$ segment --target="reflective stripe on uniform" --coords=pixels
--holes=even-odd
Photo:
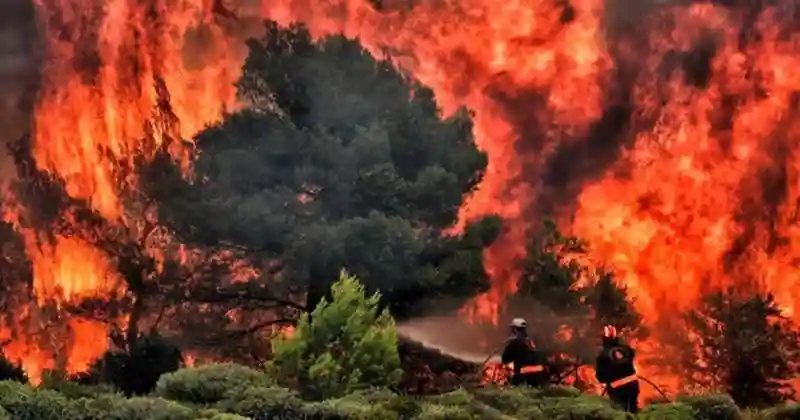
[[[534,373],[543,372],[545,368],[541,365],[534,365],[532,366],[527,366],[523,367],[520,369],[520,373],[524,374],[529,373]]]
[[[612,388],[617,388],[632,382],[638,380],[638,376],[634,374],[620,379],[612,382],[608,385]]]

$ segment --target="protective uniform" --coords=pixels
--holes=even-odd
[[[503,365],[513,364],[513,375],[511,379],[511,385],[543,386],[549,383],[549,370],[547,364],[547,358],[545,353],[535,348],[533,342],[528,338],[526,329],[527,325],[526,320],[519,318],[515,318],[511,324],[512,335],[507,341],[501,357]]]
[[[616,327],[608,325],[604,327],[603,342],[603,347],[596,360],[596,377],[599,382],[605,385],[607,394],[611,400],[625,410],[631,413],[637,413],[638,409],[639,383],[634,365],[635,352],[630,346],[623,344],[617,336]]]

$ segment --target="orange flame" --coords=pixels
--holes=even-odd
[[[648,56],[635,57],[638,68],[630,132],[631,144],[601,178],[580,187],[574,214],[562,214],[562,228],[589,240],[593,259],[608,264],[635,298],[636,307],[653,326],[694,305],[707,289],[731,285],[773,291],[787,310],[797,318],[800,281],[795,265],[798,255],[798,168],[795,94],[800,88],[798,37],[766,13],[754,27],[762,36],[744,45],[738,33],[747,23],[722,7],[696,4],[665,7],[647,27]],[[569,3],[541,0],[422,2],[409,7],[386,2],[381,12],[365,0],[262,0],[256,11],[242,0],[238,10],[283,22],[303,21],[317,37],[339,33],[356,38],[375,56],[383,56],[384,46],[403,53],[391,58],[396,65],[433,89],[445,115],[463,106],[473,110],[475,142],[490,158],[482,183],[462,204],[456,231],[480,216],[497,213],[507,221],[501,240],[485,252],[485,263],[494,285],[467,308],[470,314],[496,322],[498,311],[508,295],[516,292],[516,263],[526,255],[525,244],[541,199],[550,191],[544,181],[546,164],[559,148],[580,143],[603,114],[614,66],[603,25],[607,5],[601,0],[573,0]],[[113,222],[127,219],[120,192],[134,187],[135,158],[150,156],[170,139],[187,141],[207,124],[220,120],[222,112],[235,106],[235,89],[242,53],[213,12],[216,0],[112,0],[95,3],[88,0],[37,0],[37,7],[48,52],[34,120],[33,135],[37,167],[62,178],[71,197],[87,200],[92,208]],[[34,266],[37,298],[75,299],[108,292],[114,273],[100,252],[73,239],[59,238],[51,248],[26,243]],[[660,77],[672,52],[686,53],[706,35],[718,42],[706,83],[693,84],[679,70]],[[169,145],[171,156],[186,169],[190,165],[190,148],[180,142]],[[167,92],[176,128],[158,118]],[[204,38],[202,54],[189,41]]]

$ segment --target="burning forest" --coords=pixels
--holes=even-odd
[[[343,267],[355,273],[399,320],[415,320],[436,310],[462,324],[443,345],[486,355],[506,337],[505,325],[512,317],[526,316],[539,341],[562,356],[577,383],[591,382],[592,372],[579,367],[592,358],[602,324],[615,323],[637,348],[641,372],[669,392],[707,391],[750,380],[716,372],[747,354],[775,368],[761,375],[790,389],[797,370],[800,277],[800,159],[799,155],[800,28],[794,0],[689,1],[563,0],[459,1],[267,0],[4,0],[16,19],[0,37],[0,81],[9,88],[3,102],[4,142],[0,275],[3,291],[0,341],[5,357],[21,366],[35,384],[51,370],[74,376],[85,372],[108,352],[131,351],[142,337],[157,334],[177,342],[187,359],[263,363],[271,358],[270,336],[288,331],[323,298]]]

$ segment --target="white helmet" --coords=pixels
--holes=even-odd
[[[514,328],[525,328],[527,327],[527,323],[525,319],[521,318],[514,318],[511,322],[510,326]]]

